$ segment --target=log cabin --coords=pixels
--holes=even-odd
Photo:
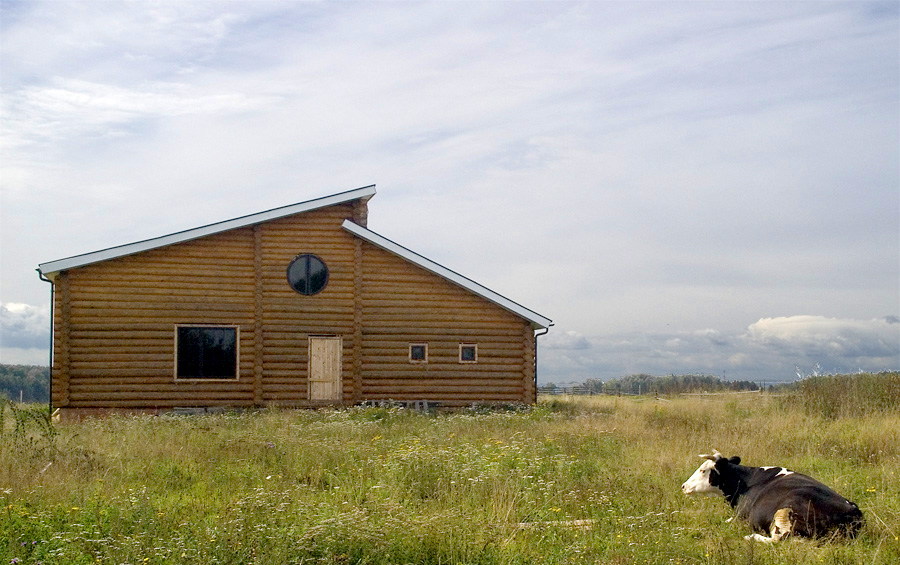
[[[550,330],[551,320],[366,228],[369,199],[377,193],[373,185],[143,241],[40,264],[39,276],[52,284],[51,406],[67,418],[112,412],[150,412],[272,406],[307,407],[393,401],[455,407],[486,403],[533,403],[536,399],[536,338]]]

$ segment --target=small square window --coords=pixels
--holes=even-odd
[[[477,356],[478,356],[476,344],[460,344],[459,349],[459,363],[477,363]]]
[[[428,345],[424,343],[418,343],[416,344],[410,344],[409,353],[409,359],[411,363],[427,363],[428,351]]]

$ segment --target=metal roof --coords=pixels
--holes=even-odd
[[[242,227],[250,226],[271,220],[359,199],[367,200],[376,194],[375,185],[368,186],[320,198],[249,215],[155,238],[53,261],[40,264],[38,269],[44,276],[52,279],[61,271],[163,247]]]
[[[456,272],[443,266],[349,220],[345,220],[342,225],[343,228],[366,241],[376,246],[401,257],[476,294],[529,321],[534,329],[543,329],[552,326],[551,320],[495,292]]]

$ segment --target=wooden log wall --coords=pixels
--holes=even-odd
[[[301,405],[307,400],[308,340],[309,335],[344,335],[345,348],[352,348],[354,267],[354,237],[339,227],[354,211],[349,204],[316,211],[70,270],[58,277],[53,405],[73,407],[118,407],[245,406],[271,403]],[[175,325],[231,325],[239,327],[239,379],[175,380]],[[330,271],[328,287],[316,296],[301,296],[286,281],[286,268],[295,255],[313,252],[325,261]],[[352,386],[344,386],[346,396],[352,399]],[[348,360],[344,373],[352,375],[352,366]]]
[[[52,394],[51,401],[53,406],[62,407],[69,405],[69,392],[70,374],[69,369],[70,349],[69,345],[70,331],[71,296],[68,273],[63,272],[59,275],[55,284],[56,288],[54,294],[54,315],[53,326],[54,344],[52,377],[54,381],[51,388]]]
[[[444,405],[465,405],[475,402],[530,402],[527,387],[528,376],[533,380],[533,353],[529,360],[523,335],[534,335],[529,322],[444,279],[366,242],[363,246],[363,296],[362,397],[366,400],[422,400],[437,401]],[[410,343],[428,343],[428,363],[409,363],[409,347]],[[459,363],[459,344],[478,344],[478,363]]]
[[[310,336],[343,336],[342,394],[345,403],[353,400],[353,357],[355,237],[341,228],[341,222],[353,216],[353,207],[348,204],[328,208],[270,222],[263,225],[262,239],[263,319],[265,350],[263,354],[264,378],[264,403],[280,405],[306,405],[308,398],[308,342]],[[325,262],[329,271],[328,284],[320,294],[304,296],[294,291],[286,281],[286,272],[290,261],[300,253],[313,253]]]
[[[524,328],[523,337],[524,357],[525,361],[524,370],[523,397],[525,402],[530,403],[536,403],[537,399],[535,355],[536,355],[536,348],[535,333],[530,324],[526,324]]]
[[[68,275],[71,298],[69,321],[69,407],[247,406],[253,402],[254,366],[254,238],[252,228],[245,228],[70,270]],[[175,328],[177,324],[216,325],[234,325],[239,327],[239,378],[235,380],[175,380]]]
[[[265,347],[264,342],[263,314],[264,310],[264,293],[262,271],[262,256],[263,252],[262,233],[263,229],[262,225],[254,225],[253,229],[254,241],[254,280],[255,284],[254,303],[254,388],[253,403],[258,406],[263,404],[263,383],[264,371],[263,356]]]
[[[194,406],[308,405],[309,336],[340,336],[343,344],[341,402],[347,405],[367,400],[426,400],[461,406],[475,402],[532,402],[534,398],[534,333],[527,321],[421,268],[357,238],[340,227],[345,218],[367,221],[364,201],[334,206],[62,272],[56,279],[53,405],[58,407],[85,408],[159,409]],[[239,379],[175,380],[175,329],[178,324],[237,326],[239,333]],[[330,269],[327,288],[313,296],[299,295],[286,281],[287,268],[292,259],[303,252],[318,255]],[[429,343],[427,364],[409,363],[409,343]],[[459,344],[478,344],[478,363],[459,363]]]
[[[363,281],[363,242],[358,238],[354,238],[354,320],[352,342],[352,402],[356,404],[362,401],[362,380],[363,370],[362,351],[363,333],[362,329],[364,324],[362,295]],[[368,210],[367,203],[361,200],[356,202],[354,206],[353,220],[358,226],[367,227]]]

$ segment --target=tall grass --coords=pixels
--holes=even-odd
[[[480,563],[491,564],[568,563],[896,563],[900,558],[900,416],[896,410],[867,410],[858,416],[828,417],[785,404],[783,397],[747,394],[667,399],[602,397],[544,401],[528,411],[427,414],[385,408],[309,411],[265,410],[252,413],[171,417],[113,417],[60,426],[55,451],[37,454],[27,443],[3,442],[0,470],[0,564],[13,563]],[[732,513],[722,500],[684,497],[679,486],[700,462],[696,455],[713,449],[742,456],[748,464],[779,464],[814,475],[861,505],[868,521],[864,532],[852,541],[820,543],[784,543],[772,548],[744,541],[747,525],[726,521]],[[575,529],[565,523],[591,519],[591,529]]]
[[[827,418],[858,417],[876,413],[895,412],[900,410],[900,372],[884,372],[875,374],[813,376],[799,381],[795,384],[792,393],[785,396],[783,401],[786,406],[801,408],[805,412]]]

